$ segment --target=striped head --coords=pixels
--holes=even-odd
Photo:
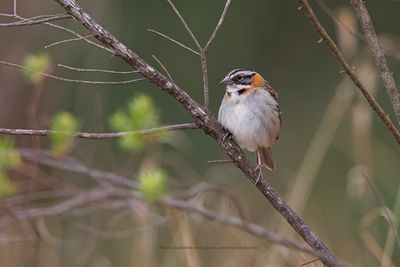
[[[220,83],[227,85],[227,92],[235,92],[251,90],[252,88],[256,88],[265,86],[266,82],[262,76],[256,72],[246,69],[234,69],[226,75]]]

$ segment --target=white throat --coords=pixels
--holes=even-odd
[[[246,85],[236,84],[238,85],[227,85],[226,90],[226,92],[231,93],[235,93],[241,90],[246,89],[250,86]]]

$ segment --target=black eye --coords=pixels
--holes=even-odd
[[[244,80],[244,76],[240,75],[239,75],[235,77],[235,80],[238,82],[240,82]]]

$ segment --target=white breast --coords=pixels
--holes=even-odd
[[[250,151],[255,151],[259,147],[271,147],[279,135],[280,127],[279,108],[275,98],[265,89],[258,89],[252,92],[239,95],[236,93],[231,93],[229,97],[225,97],[222,102],[219,111],[218,119],[220,123],[232,133],[239,146]]]

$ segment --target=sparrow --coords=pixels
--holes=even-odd
[[[268,82],[258,73],[254,71],[246,69],[234,69],[226,75],[220,83],[226,85],[226,91],[220,106],[218,116],[218,120],[232,135],[237,144],[243,149],[256,153],[257,167],[259,174],[256,185],[262,176],[262,168],[264,167],[271,171],[275,168],[275,162],[272,156],[271,148],[279,136],[281,125],[281,112],[277,100],[278,96],[276,92]]]

